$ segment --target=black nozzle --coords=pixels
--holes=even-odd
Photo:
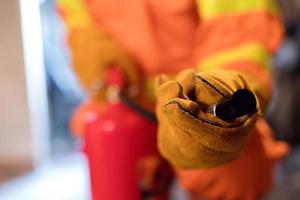
[[[235,119],[248,114],[254,113],[258,110],[256,108],[257,104],[256,99],[253,93],[250,91],[246,89],[241,89],[236,91],[233,95],[221,102],[215,105],[214,112],[216,116],[225,121],[231,121],[235,120]]]

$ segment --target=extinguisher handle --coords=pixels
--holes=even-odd
[[[107,75],[107,85],[114,90],[110,92],[115,93],[115,92],[119,93],[117,95],[121,102],[128,106],[130,108],[143,116],[152,122],[157,123],[157,120],[154,112],[148,111],[128,97],[128,95],[123,93],[123,91],[122,91],[125,87],[126,82],[125,77],[122,71],[116,66],[113,65],[108,68]],[[111,95],[115,97],[109,99],[116,99],[115,95]]]
[[[126,83],[125,77],[123,73],[117,66],[113,65],[111,65],[108,69],[107,71],[106,82],[108,86],[112,86],[117,87],[120,89],[124,88]]]

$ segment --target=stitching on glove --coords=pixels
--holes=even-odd
[[[196,75],[196,77],[202,81],[204,83],[210,87],[216,92],[220,95],[225,98],[228,97],[227,95],[223,93],[219,90],[212,84],[208,81],[199,75]]]

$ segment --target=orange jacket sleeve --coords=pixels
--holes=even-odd
[[[200,24],[197,31],[195,53],[195,62],[200,70],[205,70],[219,68],[223,68],[236,70],[243,72],[249,76],[259,80],[255,86],[263,95],[266,100],[270,99],[271,91],[270,76],[269,71],[270,61],[270,57],[276,50],[279,46],[283,35],[283,30],[276,4],[273,0],[229,0],[197,0],[198,12],[200,19]]]
[[[249,78],[255,89],[259,91],[263,97],[264,101],[269,100],[271,93],[271,83],[269,69],[271,56],[276,50],[280,44],[283,34],[283,30],[276,6],[272,0],[197,0],[199,19],[199,26],[197,30],[196,43],[194,54],[194,59],[198,69],[202,71],[221,68],[239,71]],[[231,200],[235,199],[252,200],[259,198],[269,190],[272,184],[272,173],[277,160],[286,154],[288,150],[288,146],[283,142],[274,141],[272,130],[263,118],[259,118],[249,138],[244,151],[239,158],[232,162],[219,167],[208,169],[184,170],[178,170],[177,173],[181,183],[184,187],[191,191],[195,198],[199,195],[212,199],[222,199]]]

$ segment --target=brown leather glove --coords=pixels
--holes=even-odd
[[[135,95],[139,92],[142,78],[135,64],[122,48],[106,34],[102,32],[96,27],[91,26],[89,27],[79,28],[71,31],[68,38],[72,56],[73,67],[84,89],[94,98],[101,100],[105,99],[108,87],[107,82],[107,71],[110,66],[117,67],[123,74],[125,78],[125,87],[123,92],[130,96]]]
[[[142,199],[157,200],[167,200],[168,198],[169,189],[172,183],[173,177],[173,171],[171,167],[168,162],[159,156],[155,155],[152,155],[145,157],[138,162],[138,170],[139,174],[138,178],[139,188],[141,192]]]
[[[254,126],[257,117],[257,113],[255,113],[243,116],[231,122],[227,122],[220,119],[214,115],[206,112],[207,108],[216,103],[233,94],[237,89],[246,89],[253,91],[245,78],[239,73],[232,71],[224,71],[220,70],[200,73],[196,73],[191,70],[186,70],[179,74],[175,80],[169,80],[164,76],[159,77],[157,81],[157,106],[156,111],[159,122],[158,144],[161,155],[171,162],[176,168],[187,169],[211,167],[223,164],[237,158],[242,151],[248,135]],[[257,109],[259,110],[259,104]]]

